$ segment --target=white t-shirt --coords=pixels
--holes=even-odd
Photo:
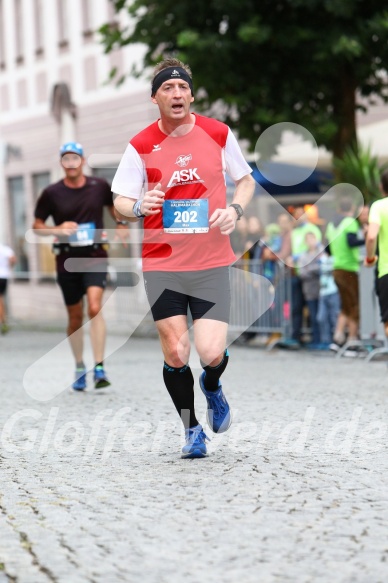
[[[14,256],[13,250],[9,247],[5,245],[0,244],[0,279],[8,279],[11,274],[10,262],[10,258]]]

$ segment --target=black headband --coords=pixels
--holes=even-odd
[[[181,67],[169,67],[162,70],[157,74],[153,80],[152,84],[152,88],[151,95],[153,97],[161,85],[166,81],[172,79],[178,79],[183,80],[187,82],[191,90],[191,94],[193,95],[193,89],[192,80],[188,73]]]

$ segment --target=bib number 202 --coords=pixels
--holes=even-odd
[[[186,210],[182,212],[180,211],[175,211],[174,214],[175,217],[174,222],[177,223],[193,223],[197,222],[197,218],[198,214],[197,211],[191,210],[193,211],[188,211]]]

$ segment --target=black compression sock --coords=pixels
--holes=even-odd
[[[228,363],[229,357],[228,350],[225,350],[224,357],[220,364],[214,367],[209,366],[204,366],[202,365],[205,372],[204,380],[204,384],[205,390],[210,391],[216,391],[218,388],[218,382]]]
[[[189,365],[175,368],[169,365],[165,361],[163,371],[163,376],[165,384],[178,413],[181,418],[185,428],[193,427],[199,424],[195,415],[194,404],[194,380],[192,372]]]

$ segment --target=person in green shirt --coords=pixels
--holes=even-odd
[[[301,345],[301,341],[303,321],[303,314],[304,308],[307,304],[305,296],[302,287],[302,282],[297,265],[300,257],[309,250],[306,241],[306,233],[313,233],[319,243],[322,239],[322,233],[319,227],[308,220],[308,216],[303,206],[296,206],[292,215],[297,222],[291,232],[291,258],[288,258],[287,265],[293,264],[295,266],[292,271],[291,282],[291,305],[292,337],[279,344],[280,347],[291,348],[299,348]]]
[[[348,335],[347,341],[357,340],[359,333],[359,278],[358,274],[360,265],[359,247],[365,243],[365,239],[358,237],[359,225],[355,215],[355,206],[351,196],[344,196],[339,200],[338,213],[328,225],[326,232],[326,238],[329,243],[328,249],[333,258],[333,276],[339,291],[341,303],[341,310],[338,317],[334,337],[334,342],[329,346],[332,350],[337,352],[346,341],[346,328]]]
[[[384,324],[385,333],[388,338],[388,197],[388,170],[381,175],[381,190],[383,198],[375,202],[371,206],[369,216],[369,223],[366,240],[366,256],[363,264],[371,268],[377,264],[377,283],[376,288],[380,309],[381,319]],[[378,257],[376,253],[377,245],[378,241]]]

